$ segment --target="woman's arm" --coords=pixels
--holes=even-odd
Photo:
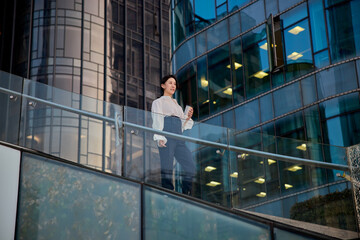
[[[152,112],[152,116],[153,122],[152,126],[154,129],[161,130],[162,132],[164,125],[164,116],[162,113],[161,102],[156,100],[154,101],[153,101],[151,110]],[[153,139],[158,142],[158,146],[160,146],[160,141],[162,141],[161,144],[162,146],[166,144],[167,140],[165,136],[154,134],[154,135]]]

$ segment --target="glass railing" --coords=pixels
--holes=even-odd
[[[0,119],[2,123],[0,140],[42,152],[100,170],[161,187],[166,187],[162,181],[165,177],[173,186],[173,190],[182,193],[185,187],[191,185],[191,191],[185,191],[193,197],[233,209],[242,209],[282,219],[290,219],[349,231],[358,234],[352,183],[336,176],[348,171],[346,148],[307,142],[253,133],[240,133],[235,130],[196,122],[191,129],[184,131],[183,135],[163,133],[169,140],[173,136],[179,141],[184,141],[191,154],[190,160],[196,166],[186,172],[178,161],[173,161],[162,176],[159,149],[153,139],[152,116],[151,112],[108,103],[0,72],[1,82],[0,96],[2,113]]]

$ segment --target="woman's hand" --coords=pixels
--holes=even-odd
[[[161,147],[166,147],[165,142],[164,140],[159,140],[158,142],[158,146]]]
[[[186,120],[188,120],[192,117],[193,113],[193,109],[191,106],[188,112],[188,116]]]

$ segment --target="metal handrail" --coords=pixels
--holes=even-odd
[[[116,128],[121,125],[130,127],[141,130],[174,138],[180,140],[182,140],[204,145],[210,147],[214,147],[236,152],[239,153],[244,153],[266,158],[299,164],[306,165],[314,167],[318,167],[349,172],[349,167],[345,165],[323,162],[307,159],[295,157],[272,153],[251,149],[205,140],[177,134],[159,130],[144,126],[120,120],[120,119],[117,113],[114,118],[107,117],[97,114],[55,103],[35,97],[4,88],[0,87],[0,91],[5,93],[23,97],[51,106],[74,113],[94,118],[96,119],[114,123]]]

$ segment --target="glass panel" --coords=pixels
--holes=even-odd
[[[285,239],[300,240],[311,240],[314,238],[310,237],[307,237],[303,236],[290,232],[276,228],[274,228],[274,232],[275,238],[277,240]]]
[[[265,20],[264,3],[263,1],[256,1],[249,6],[244,9],[240,11],[241,21],[241,26],[242,32],[244,32],[253,27],[259,24]]]
[[[327,49],[323,51],[314,55],[315,66],[316,68],[320,68],[330,65],[330,61],[328,51]]]
[[[260,98],[260,108],[261,122],[264,122],[269,120],[273,118],[274,117],[273,110],[272,102],[273,104],[272,95],[271,93]]]
[[[19,130],[20,121],[21,103],[21,97],[16,95],[8,94],[0,91],[0,112],[2,113],[0,116],[0,141],[8,142],[14,144],[18,144]],[[0,87],[6,89],[21,93],[22,91],[22,85],[23,79],[20,77],[1,71],[0,72]]]
[[[198,31],[204,28],[214,22],[216,18],[215,13],[215,0],[195,0],[195,25],[196,31]]]
[[[24,152],[21,167],[20,188],[16,236],[20,238],[31,236],[38,239],[70,239],[75,237],[81,239],[104,239],[110,236],[120,236],[129,239],[140,239],[141,234],[140,203],[140,189],[138,185],[118,179],[101,175],[76,167],[57,162]]]
[[[313,51],[316,52],[328,47],[327,46],[326,29],[324,13],[323,2],[322,0],[310,0],[309,3],[310,25],[311,24],[312,33]]]
[[[223,43],[229,39],[228,28],[228,21],[227,19],[213,26],[207,30],[207,46],[209,50]]]
[[[302,105],[300,93],[300,87],[298,82],[295,83],[285,87],[278,90],[273,93],[274,99],[274,105],[275,115],[276,117],[300,108]],[[283,100],[286,99],[286,101]]]
[[[188,200],[182,199],[147,188],[145,190],[145,206],[144,219],[146,227],[144,235],[146,239],[231,239],[235,239],[242,235],[251,236],[255,238],[259,238],[270,239],[269,231],[267,226],[230,214],[192,202]]]
[[[231,111],[228,111],[223,114],[222,113],[223,121],[223,125],[224,127],[234,129],[235,127],[234,110],[229,110]]]
[[[206,40],[206,31],[205,31],[197,35],[196,36],[196,42],[197,56],[198,56],[204,53],[204,51],[205,53],[207,49]]]
[[[265,47],[267,44],[266,39],[244,50],[245,81],[246,93],[247,100],[266,91],[270,90],[270,86],[269,67],[267,49],[267,47],[265,51]],[[244,36],[243,42],[246,41]]]
[[[240,34],[241,33],[240,28],[240,14],[238,13],[233,15],[229,18],[230,35],[230,38],[232,38]]]
[[[287,61],[286,72],[286,80],[290,81],[296,78],[313,70],[313,64],[311,46],[310,39],[310,35],[308,22],[309,21],[305,20],[285,30],[284,31],[285,47],[286,63]]]
[[[279,4],[280,12],[281,12],[296,4],[302,0],[279,0]]]
[[[327,9],[328,32],[329,36],[330,51],[332,62],[338,62],[355,56],[360,54],[360,15],[358,14],[360,10],[360,1],[344,1],[343,3],[334,5]]]
[[[20,145],[68,160],[83,164],[93,168],[115,173],[121,172],[121,152],[115,150],[121,141],[118,137],[114,123],[109,122],[108,124],[95,118],[89,117],[51,106],[23,97],[22,119],[20,141]],[[45,100],[68,107],[102,115],[112,118],[118,113],[120,117],[122,113],[121,106],[101,101],[73,93],[54,88],[50,86],[39,83],[29,80],[25,80],[24,87],[24,93]]]
[[[322,99],[336,94],[345,92],[357,88],[356,75],[354,62],[350,62],[331,68],[327,69],[316,74],[317,84],[317,88],[319,99]]]
[[[184,10],[184,3],[182,0],[175,8],[172,12],[173,28],[173,36],[174,36],[173,40],[174,44],[174,48],[176,48],[185,38],[185,29]]]
[[[260,123],[259,109],[258,100],[256,100],[249,103],[248,103],[235,109],[236,129],[239,130],[244,130]]]
[[[217,20],[218,20],[222,18],[227,15],[227,5],[226,3],[224,4],[219,7],[218,6],[216,10],[217,14]]]
[[[304,106],[305,106],[314,102],[317,100],[315,83],[315,79],[314,75],[311,76],[302,80],[301,81],[301,85],[303,102]]]
[[[267,19],[270,15],[271,14],[275,15],[279,12],[278,7],[278,1],[269,0],[265,0],[266,8],[266,17]]]
[[[228,0],[228,5],[229,13],[232,12],[233,12],[239,9],[243,6],[250,2],[252,0]]]
[[[353,93],[347,95],[338,97],[330,100],[325,101],[319,104],[321,119],[324,120],[340,114],[360,109],[359,97],[358,93]]]
[[[359,85],[357,86],[360,86],[360,60],[358,60],[356,61],[357,69],[357,74],[358,80],[359,84],[358,82]]]
[[[206,63],[207,58],[205,55],[197,60],[197,75],[198,93],[199,115],[200,117],[209,115],[209,98],[208,89],[209,81],[207,75],[207,61]]]
[[[185,7],[185,18],[186,30],[186,34],[187,36],[191,36],[195,31],[194,20],[194,14],[193,16],[194,11],[194,7],[193,0],[186,0],[188,1],[184,1]]]
[[[197,105],[198,103],[197,99],[196,84],[197,86],[196,79],[196,68],[195,61],[190,64],[180,71],[178,73],[178,83],[179,87],[178,94],[179,103],[184,109],[186,105],[192,106],[194,111],[193,114],[193,119],[197,119],[198,117]]]
[[[244,91],[243,72],[244,66],[243,68],[242,53],[241,42],[241,38],[239,38],[234,40],[230,43],[231,49],[231,68],[233,87],[234,99],[234,103],[236,104],[241,102],[245,100]]]
[[[185,63],[189,61],[195,57],[195,38],[192,38],[188,40],[176,51],[175,55],[176,61],[176,68],[178,69],[184,65]]]
[[[307,12],[306,3],[303,3],[295,8],[281,15],[280,18],[282,21],[282,28],[284,29],[293,24],[297,22],[306,17],[307,17]],[[281,1],[284,2],[286,1]],[[307,27],[306,29],[308,29]]]
[[[318,109],[318,106],[314,106],[304,110],[304,115],[305,119],[306,129],[307,140],[313,143],[315,142],[317,143],[321,143],[322,139],[321,138],[320,117]]]
[[[229,47],[230,46],[226,45],[222,47],[215,50],[208,54],[208,67],[209,81],[210,103],[210,112],[215,112],[219,111],[232,104],[232,96],[233,90],[231,84],[230,73],[229,64],[230,66],[229,57]]]

